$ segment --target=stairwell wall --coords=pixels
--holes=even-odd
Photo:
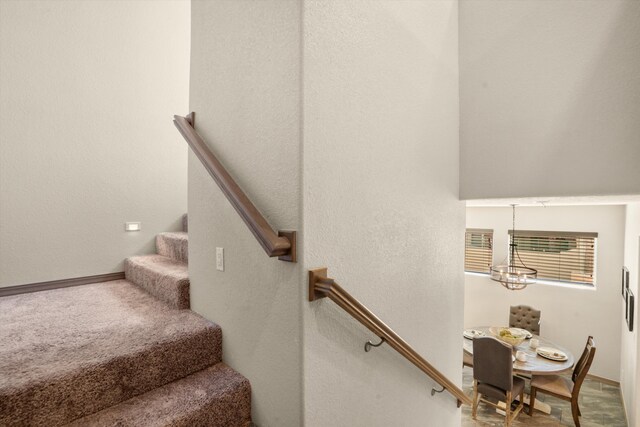
[[[307,302],[307,269],[326,265],[332,277],[383,319],[451,380],[461,383],[461,355],[458,331],[462,330],[464,206],[458,199],[458,124],[457,1],[447,0],[430,2],[272,1],[192,2],[191,109],[196,112],[195,127],[275,228],[299,230],[299,263],[290,264],[267,258],[255,239],[193,154],[189,158],[189,264],[192,308],[223,327],[224,360],[252,381],[253,421],[259,426],[459,425],[460,411],[448,393],[431,398],[429,392],[434,382],[385,345],[366,355],[361,348],[372,335],[329,301]],[[225,272],[215,269],[215,247],[225,247]]]
[[[300,119],[300,74],[301,70],[300,25],[301,3],[292,1],[243,1],[192,1],[192,41],[190,107],[196,113],[194,126],[238,183],[275,229],[302,231],[300,169],[301,138]],[[225,362],[249,379],[252,389],[252,420],[261,427],[300,426],[302,422],[301,263],[288,263],[269,258],[194,154],[189,153],[189,268],[192,309],[221,326],[223,331],[223,352]],[[225,263],[224,272],[216,270],[216,247],[224,247]]]
[[[4,1],[0,2],[0,287],[123,271],[123,260],[130,255],[154,253],[154,236],[161,231],[180,230],[180,217],[187,209],[187,148],[171,122],[171,115],[188,109],[190,5],[187,1],[137,2],[117,2],[109,0],[77,1]],[[141,232],[124,232],[125,221],[142,221]]]
[[[305,268],[328,267],[329,275],[376,314],[454,383],[462,383],[460,338],[463,308],[463,250],[465,210],[458,198],[458,21],[456,1],[411,2],[407,1],[307,1],[304,5],[304,193]],[[306,427],[343,426],[460,426],[460,412],[453,397],[447,393],[429,396],[434,382],[386,344],[365,354],[364,342],[380,340],[327,298],[312,303],[304,302],[304,418]]]

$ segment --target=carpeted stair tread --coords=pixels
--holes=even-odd
[[[217,427],[246,427],[251,423],[250,406],[251,392],[248,380],[225,364],[220,363],[204,370],[163,386],[92,415],[77,420],[68,427],[88,426],[93,427],[111,426],[180,427],[200,426]]]
[[[17,295],[0,298],[0,426],[57,426],[96,412],[221,362],[222,333],[219,327],[188,310],[172,310],[125,279],[110,282]]]
[[[156,243],[157,253],[182,263],[188,263],[188,234],[185,232],[165,232],[156,236]]]
[[[124,262],[126,279],[134,283],[173,308],[185,309],[190,307],[189,288],[188,266],[183,263],[161,255],[144,255],[127,258]]]
[[[185,213],[182,217],[182,231],[187,232],[188,232],[188,214]]]

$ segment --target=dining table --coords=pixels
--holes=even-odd
[[[531,333],[531,338],[525,340],[519,345],[514,347],[514,357],[517,351],[522,351],[527,354],[526,361],[515,360],[513,363],[513,370],[515,374],[542,375],[549,375],[561,373],[570,370],[573,366],[575,362],[573,354],[566,348],[552,341],[537,335]],[[562,351],[567,355],[567,359],[563,361],[552,360],[539,355],[536,348],[549,347]],[[473,340],[463,337],[463,350],[469,354],[473,355]],[[483,332],[487,336],[491,336],[490,327],[486,326],[467,328]],[[530,345],[532,339],[538,339],[539,345],[533,349]]]
[[[570,370],[573,366],[575,362],[573,354],[566,348],[550,340],[531,333],[531,337],[527,338],[520,344],[513,347],[514,362],[513,363],[513,373],[523,375],[549,375],[558,374]],[[536,350],[543,347],[547,347],[559,350],[567,355],[567,359],[562,361],[552,360],[539,355]],[[535,406],[536,410],[549,414],[552,410],[548,403],[542,402],[536,399]],[[463,334],[463,348],[465,352],[471,355],[473,354],[473,340],[466,338]],[[493,336],[488,326],[481,326],[465,329],[466,331],[471,330],[481,331],[486,336]],[[520,361],[514,358],[517,351],[522,351],[527,354],[526,361]],[[531,339],[538,339],[538,346],[534,348],[531,345]],[[530,396],[526,393],[524,398],[525,404],[529,404]],[[496,411],[504,416],[504,411],[497,409]],[[504,402],[498,402],[504,407]]]

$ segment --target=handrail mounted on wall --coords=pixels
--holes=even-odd
[[[471,406],[471,400],[464,392],[430,364],[396,333],[374,314],[357,300],[342,288],[332,279],[327,278],[327,268],[309,269],[309,302],[322,298],[327,297],[375,334],[382,339],[381,343],[386,343],[439,384],[456,398],[458,406],[464,403]]]
[[[282,261],[296,262],[296,231],[274,231],[267,221],[223,166],[194,128],[195,113],[193,112],[185,117],[174,115],[174,124],[214,180],[266,252],[269,257],[277,257]]]

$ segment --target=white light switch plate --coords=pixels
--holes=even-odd
[[[216,269],[220,271],[224,271],[224,252],[223,248],[220,247],[216,247]]]

